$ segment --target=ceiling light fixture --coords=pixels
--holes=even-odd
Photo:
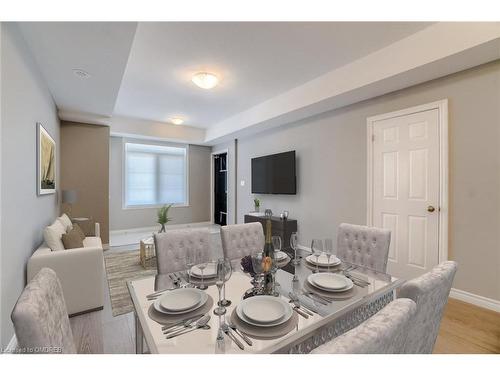
[[[174,124],[176,125],[180,125],[184,123],[184,120],[180,118],[176,117],[175,118],[171,118],[170,121]]]
[[[73,69],[73,73],[79,78],[84,79],[90,78],[91,75],[86,71],[81,69]]]
[[[201,72],[194,74],[191,81],[199,87],[205,89],[211,89],[215,87],[219,82],[219,81],[218,77],[214,74],[206,72]]]

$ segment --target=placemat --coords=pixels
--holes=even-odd
[[[208,294],[208,298],[205,304],[197,309],[187,313],[183,314],[175,314],[177,315],[170,314],[166,314],[159,312],[154,308],[153,304],[149,307],[148,312],[149,317],[156,322],[164,325],[174,323],[178,321],[188,319],[197,315],[201,314],[205,314],[209,312],[212,308],[214,301],[212,297]]]
[[[279,338],[287,334],[296,328],[298,323],[298,314],[294,311],[291,317],[288,321],[277,326],[271,327],[259,327],[251,325],[241,320],[238,316],[236,312],[236,308],[234,308],[231,317],[231,322],[241,331],[245,333],[249,336],[256,339],[262,339],[266,340]]]
[[[303,286],[306,291],[314,293],[329,299],[336,300],[345,300],[349,299],[353,297],[357,294],[357,286],[353,284],[353,288],[347,291],[343,292],[327,292],[315,287],[305,280]]]

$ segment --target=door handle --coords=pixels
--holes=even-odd
[[[427,211],[431,213],[435,211],[435,207],[434,207],[431,205],[429,205],[427,209]]]

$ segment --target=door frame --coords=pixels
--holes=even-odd
[[[226,154],[226,184],[226,188],[229,182],[229,162],[228,164],[229,149],[224,149],[211,153],[210,160],[210,222],[214,225],[214,205],[215,201],[214,194],[214,155]],[[229,203],[228,194],[226,194],[226,206],[229,210]],[[228,219],[228,215],[226,215],[226,224],[229,224]]]
[[[438,220],[438,263],[448,260],[448,242],[449,188],[448,135],[448,99],[445,99],[433,102],[400,110],[373,116],[367,118],[367,226],[373,226],[373,138],[374,134],[373,130],[375,121],[384,120],[430,110],[438,109],[439,140],[439,194],[438,211],[439,215]]]

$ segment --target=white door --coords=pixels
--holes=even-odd
[[[372,125],[373,135],[372,142],[372,222],[373,226],[391,229],[391,240],[388,263],[388,273],[394,276],[409,279],[427,272],[439,262],[439,220],[440,174],[439,109],[432,109],[374,121]]]

